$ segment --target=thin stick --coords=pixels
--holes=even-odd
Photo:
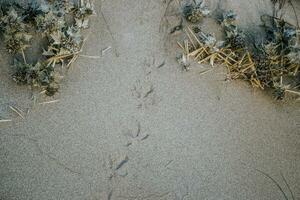
[[[178,41],[177,42],[178,46],[181,48],[183,49],[181,50],[185,50],[181,43]]]
[[[247,70],[252,68],[253,66],[254,68],[254,64],[248,64],[250,65],[240,71],[243,73],[247,71]]]
[[[52,57],[47,60],[47,62],[54,62],[52,61],[66,58],[77,55],[82,51],[77,51],[79,52],[75,52],[74,54],[68,54],[56,56]]]
[[[217,56],[224,61],[227,65],[232,66],[234,66],[226,59],[228,58],[225,58],[221,55],[218,53],[217,52]]]
[[[81,57],[95,59],[100,59],[100,56],[94,56],[84,55],[80,54],[79,56]]]
[[[300,97],[300,92],[295,91],[291,90],[287,90],[289,89],[285,90],[285,92],[290,92],[288,93],[299,95]]]
[[[52,100],[54,101],[50,101],[39,103],[39,105],[43,105],[55,103],[59,102],[61,100]]]
[[[55,68],[56,62],[56,60],[54,60],[52,66],[52,68]]]
[[[202,54],[203,56],[204,49],[200,52],[199,53],[195,58],[196,61]]]
[[[264,88],[261,84],[259,80],[255,79],[252,80],[263,90],[264,90]]]
[[[198,54],[202,49],[203,48],[198,48],[200,49],[197,49],[190,53],[189,56],[194,56]]]
[[[203,45],[198,38],[191,29],[189,26],[188,29],[192,35],[201,47],[202,45],[203,47]]]
[[[198,60],[198,64],[200,64],[206,61],[211,58],[212,55],[209,56],[199,61]]]
[[[70,61],[67,66],[68,69],[74,61],[75,63],[75,60],[80,56],[78,54],[74,56]]]
[[[201,72],[198,73],[201,75],[203,75],[213,70],[214,69],[207,69],[209,70],[205,70]]]
[[[187,31],[186,29],[184,30],[188,37],[194,49],[196,49],[196,46],[193,41],[191,37]]]
[[[109,46],[107,47],[101,51],[101,55],[103,56],[105,52],[106,52],[112,48],[113,47]]]
[[[185,50],[187,57],[188,60],[189,58],[189,44],[187,40],[185,40]]]
[[[228,55],[227,56],[224,52],[220,51],[218,52],[224,55],[229,59],[234,62],[237,63],[239,61],[237,61]]]
[[[23,59],[25,64],[27,64],[27,63],[25,55],[23,48],[21,51]]]
[[[9,106],[10,109],[16,113],[23,119],[26,119],[24,117],[18,108],[11,106]]]
[[[0,123],[12,122],[12,120],[10,119],[3,119],[5,120],[0,120]]]

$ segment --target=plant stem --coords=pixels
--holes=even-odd
[[[25,64],[27,64],[27,63],[25,55],[23,48],[21,51],[23,59]]]

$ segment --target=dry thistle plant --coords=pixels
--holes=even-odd
[[[263,89],[272,89],[275,98],[280,100],[284,98],[287,92],[300,97],[299,87],[300,89],[300,75],[299,71],[300,65],[300,29],[281,18],[265,15],[261,17],[267,37],[265,38],[263,43],[257,44],[249,44],[243,31],[239,29],[237,21],[237,15],[232,11],[224,12],[219,21],[225,33],[225,41],[217,41],[214,35],[205,33],[200,30],[195,31],[187,25],[184,30],[188,39],[182,43],[178,42],[179,47],[184,51],[179,60],[180,64],[186,69],[189,62],[189,58],[193,58],[197,63],[209,63],[212,67],[216,63],[227,66],[229,79],[241,79],[249,81],[253,87]],[[184,7],[182,14],[188,22],[199,23],[199,21],[191,21],[185,12],[186,8]],[[254,46],[257,48],[247,48],[247,46]],[[284,5],[281,3],[280,10]]]
[[[208,16],[210,12],[206,6],[205,6],[203,1],[201,1],[197,3],[194,1],[195,2],[184,4],[182,12],[183,14],[186,19],[187,20],[192,23],[197,23],[201,22],[204,17]]]
[[[60,74],[55,70],[57,66],[66,63],[68,67],[75,61],[81,51],[83,40],[81,33],[82,29],[88,28],[89,18],[94,12],[92,3],[88,0],[80,0],[77,4],[70,0],[54,1],[56,0],[46,0],[41,3],[34,2],[25,7],[15,3],[8,3],[0,5],[0,32],[3,37],[6,48],[14,57],[14,68],[13,79],[20,84],[25,84],[42,89],[47,95],[51,96],[55,94],[59,88]],[[28,63],[26,59],[24,51],[31,46],[31,40],[33,36],[44,38],[47,42],[47,48],[42,52],[39,60],[35,63]],[[19,58],[21,54],[22,59]]]

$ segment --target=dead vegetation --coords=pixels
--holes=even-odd
[[[213,34],[208,34],[201,31],[198,27],[200,20],[193,19],[196,17],[203,18],[207,16],[209,12],[201,0],[200,3],[183,4],[182,9],[182,17],[186,20],[186,25],[182,27],[187,39],[182,42],[178,42],[179,47],[182,49],[183,53],[178,59],[179,63],[187,70],[189,66],[189,61],[191,58],[200,64],[207,63],[213,66],[217,64],[226,66],[228,71],[228,77],[231,79],[242,79],[250,82],[253,87],[265,90],[272,90],[276,99],[283,99],[288,93],[296,96],[300,96],[299,88],[300,86],[300,75],[299,71],[300,63],[300,29],[295,25],[288,23],[282,16],[278,18],[276,9],[282,9],[288,1],[282,2],[273,1],[274,5],[274,16],[262,15],[261,19],[266,35],[262,43],[255,43],[249,44],[243,30],[238,27],[237,16],[233,11],[224,12],[220,18],[216,19],[223,28],[225,35],[224,41],[217,41]]]
[[[89,0],[81,0],[75,3],[70,0],[56,1],[46,0],[40,4],[35,1],[24,7],[17,3],[2,3],[0,6],[0,31],[4,41],[7,51],[14,56],[13,73],[12,78],[19,84],[29,85],[33,88],[40,88],[46,95],[51,96],[55,94],[59,88],[59,83],[62,77],[62,70],[58,70],[59,68],[68,67],[77,59],[84,43],[83,37],[81,33],[83,29],[88,28],[89,21],[89,17],[94,13],[93,6]],[[46,40],[46,47],[43,51],[39,60],[35,63],[28,63],[24,52],[31,46],[32,40],[36,37]]]

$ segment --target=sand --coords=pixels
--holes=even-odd
[[[97,17],[93,17],[89,35],[84,51],[85,55],[101,55],[102,49],[112,46],[100,59],[80,58],[69,72],[62,85],[61,92],[53,99],[60,99],[57,103],[42,105],[36,104],[23,121],[8,109],[8,105],[14,105],[24,110],[32,104],[30,88],[15,85],[9,76],[9,61],[2,44],[0,58],[0,114],[2,118],[13,118],[14,122],[0,124],[0,199],[6,200],[17,199],[45,200],[52,199],[81,200],[85,199],[102,200],[123,200],[127,199],[148,200],[165,199],[191,200],[206,199],[210,200],[229,199],[284,199],[283,195],[273,182],[255,169],[266,172],[281,184],[283,189],[291,199],[281,174],[285,177],[296,199],[300,199],[300,167],[299,102],[276,102],[266,93],[254,89],[242,81],[224,82],[225,73],[222,67],[218,67],[210,73],[199,75],[205,66],[192,65],[190,71],[184,72],[177,63],[175,57],[179,49],[174,45],[180,34],[168,36],[167,30],[177,23],[173,2],[167,10],[166,0],[109,0],[101,2],[96,0]],[[241,26],[249,29],[255,24],[259,24],[259,15],[270,10],[270,3],[260,0],[228,0],[220,2],[223,9],[233,9],[239,14]],[[216,31],[217,27],[206,21],[202,25],[209,30]],[[211,8],[217,7],[217,1],[213,0],[208,3]],[[292,12],[286,12],[292,21],[293,17]]]

